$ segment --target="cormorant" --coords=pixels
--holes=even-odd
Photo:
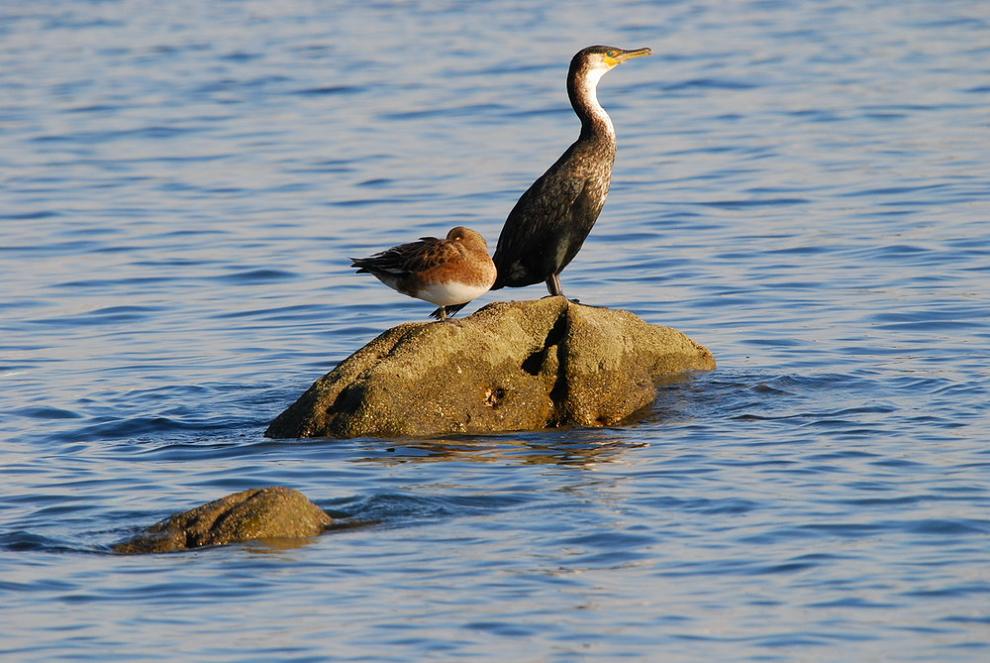
[[[653,53],[649,48],[626,50],[608,46],[597,45],[582,49],[571,60],[567,81],[567,90],[572,107],[582,122],[580,136],[564,153],[520,198],[508,216],[499,237],[494,257],[498,275],[491,289],[525,286],[545,281],[551,295],[563,295],[559,274],[577,254],[601,212],[610,186],[612,169],[616,151],[615,133],[611,120],[597,99],[597,84],[605,73],[625,61]],[[456,311],[459,307],[447,307]]]

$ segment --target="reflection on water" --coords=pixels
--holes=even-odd
[[[382,441],[372,441],[371,454],[356,460],[389,464],[402,463],[459,462],[549,464],[573,466],[592,469],[599,463],[615,462],[629,449],[645,446],[646,442],[635,442],[624,438],[621,433],[611,434],[609,429],[561,429],[555,431],[502,436],[476,437],[461,436],[428,440],[389,440],[383,448]]]
[[[988,469],[990,194],[986,141],[988,18],[983,2],[837,3],[738,2],[360,3],[194,3],[8,3],[0,12],[0,461],[0,579],[3,659],[348,660],[987,660]],[[570,54],[591,43],[652,47],[657,54],[603,78],[598,97],[611,114],[619,140],[613,187],[603,216],[564,277],[570,295],[677,327],[713,350],[719,370],[662,386],[655,405],[629,426],[430,440],[266,440],[266,424],[320,375],[389,326],[423,317],[422,305],[351,273],[346,257],[467,224],[494,240],[515,199],[578,134],[562,82]],[[296,548],[262,543],[126,559],[106,553],[135,529],[231,492],[266,484],[299,488],[336,518],[333,530]],[[539,286],[485,295],[464,313],[495,299],[542,297]]]

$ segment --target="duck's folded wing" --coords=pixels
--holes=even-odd
[[[450,258],[451,249],[444,241],[434,238],[423,238],[418,241],[397,246],[364,259],[352,259],[352,266],[357,267],[359,272],[379,272],[401,277],[431,269],[443,263]]]

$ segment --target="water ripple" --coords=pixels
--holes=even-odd
[[[10,3],[0,24],[0,163],[5,175],[0,216],[0,447],[5,483],[0,499],[1,657],[29,660],[144,658],[317,660],[331,650],[339,660],[822,660],[983,660],[987,658],[988,419],[990,312],[985,295],[990,252],[987,218],[985,12],[979,3],[914,3],[907,13],[888,3],[462,3],[439,5],[190,3],[183,0],[123,13],[114,3]],[[495,245],[502,222],[520,194],[578,134],[562,81],[574,40],[597,41],[605,24],[618,44],[652,46],[656,53],[604,77],[598,95],[615,123],[619,146],[608,204],[581,252],[562,275],[569,294],[676,327],[714,350],[719,370],[662,384],[654,406],[625,426],[430,439],[266,440],[265,424],[320,375],[389,326],[423,317],[428,308],[347,270],[347,256],[470,224]],[[332,531],[301,546],[264,542],[172,555],[116,557],[109,546],[166,516],[234,491],[274,484],[297,487],[336,518]],[[537,286],[485,295],[476,303],[543,295]]]

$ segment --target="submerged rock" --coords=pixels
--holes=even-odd
[[[468,318],[440,323],[406,323],[386,331],[326,374],[271,423],[265,435],[276,438],[377,436],[386,437],[529,430],[564,425],[597,426],[616,424],[654,401],[658,380],[689,371],[715,369],[712,353],[675,329],[649,324],[629,312],[573,304],[562,297],[549,297],[538,300],[489,304]]]
[[[247,490],[232,494],[188,511],[176,514],[152,526],[138,536],[113,546],[114,552],[127,554],[171,552],[212,545],[220,545],[259,539],[280,539],[310,537],[320,534],[331,522],[331,517],[300,492],[286,487],[268,487]]]

